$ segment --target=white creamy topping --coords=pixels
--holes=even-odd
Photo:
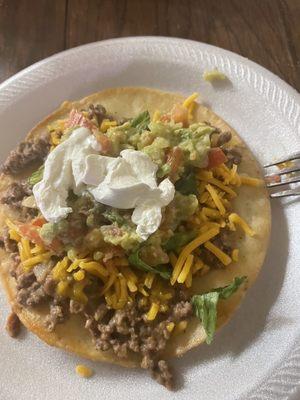
[[[103,156],[98,153],[100,149],[98,143],[87,128],[80,128],[75,130],[69,138],[54,149],[46,159],[43,180],[34,186],[33,191],[38,206],[47,221],[56,222],[65,217],[73,210],[66,205],[68,192],[71,188],[75,194],[81,194],[87,191],[100,203],[120,209],[133,209],[132,220],[137,226],[137,233],[144,240],[158,229],[162,219],[161,209],[172,201],[175,191],[174,186],[169,179],[165,179],[158,186],[156,180],[157,165],[143,152],[132,150],[123,150],[117,158]]]
[[[73,210],[67,206],[67,199],[69,190],[72,189],[75,194],[80,194],[84,188],[82,181],[82,177],[85,171],[85,165],[84,161],[87,156],[93,154],[97,154],[100,150],[100,145],[87,128],[82,127],[75,130],[70,137],[55,148],[47,157],[44,167],[43,179],[33,187],[33,193],[38,207],[47,221],[56,222],[66,217]]]

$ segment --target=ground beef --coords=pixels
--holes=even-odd
[[[20,214],[19,219],[25,220],[36,216],[39,211],[35,208],[31,208],[23,206],[22,202],[25,197],[32,195],[32,191],[30,186],[25,180],[20,182],[13,182],[8,188],[4,195],[1,199],[1,203],[6,204],[15,209],[19,211]]]
[[[4,249],[9,253],[14,253],[18,251],[17,244],[17,243],[9,238],[9,236],[8,229],[4,229],[3,236],[1,239],[2,246],[4,246]]]
[[[224,152],[227,158],[227,162],[226,164],[230,167],[232,167],[233,164],[240,164],[242,159],[242,156],[238,148],[236,147],[232,147],[234,148],[227,149],[223,149]]]
[[[218,135],[216,143],[216,147],[220,147],[227,143],[231,140],[232,137],[231,132],[223,132]]]
[[[20,332],[21,328],[21,324],[19,319],[16,313],[12,312],[11,312],[8,317],[6,323],[6,330],[9,335],[14,338],[18,336]]]
[[[192,313],[192,306],[190,302],[188,301],[181,301],[179,302],[173,306],[172,310],[172,314],[173,318],[175,321],[179,321],[186,318],[186,317],[191,315]]]
[[[50,305],[50,311],[45,320],[45,325],[46,329],[50,332],[52,332],[57,324],[60,323],[64,322],[68,315],[67,310],[66,304],[63,303],[56,299],[54,299]]]
[[[56,283],[54,279],[53,279],[51,275],[47,275],[47,276],[43,284],[43,288],[45,292],[47,295],[52,297],[55,296]]]
[[[94,338],[96,349],[103,351],[112,349],[118,357],[123,358],[127,357],[129,352],[140,353],[142,357],[141,367],[150,370],[155,378],[169,389],[173,386],[172,379],[172,375],[166,361],[161,360],[159,356],[165,348],[170,336],[167,326],[170,322],[178,322],[189,317],[192,312],[192,307],[189,301],[182,300],[172,305],[169,315],[165,315],[165,319],[158,322],[153,323],[147,320],[142,309],[138,307],[138,301],[134,303],[128,303],[123,309],[114,311],[108,309],[105,304],[100,305],[93,315],[86,314],[86,326]]]
[[[28,288],[37,280],[33,271],[29,271],[31,272],[24,272],[20,274],[17,278],[17,290],[19,290],[24,288]]]
[[[15,253],[11,253],[10,256],[11,260],[11,264],[9,268],[9,272],[12,277],[16,279],[18,275],[20,275],[21,272],[19,271],[21,270],[20,265],[20,257],[18,253],[16,251]]]
[[[230,256],[231,256],[232,248],[232,239],[233,233],[225,229],[221,230],[220,234],[216,239],[212,240],[212,243],[219,248],[225,253]],[[205,264],[212,268],[217,269],[225,268],[224,267],[224,265],[215,255],[205,248],[201,248],[201,258]]]
[[[30,186],[27,182],[23,181],[21,182],[13,182],[8,188],[4,195],[1,199],[1,203],[9,205],[19,209],[20,208],[22,207],[22,200],[26,197],[31,195],[32,191]]]
[[[88,108],[88,118],[96,120],[96,121],[99,127],[100,126],[103,120],[103,119],[108,118],[106,108],[99,104],[96,105],[90,104]]]
[[[106,304],[105,303],[101,303],[97,308],[94,314],[94,318],[96,322],[99,322],[103,320],[103,319],[107,314],[109,310]]]
[[[20,143],[16,149],[11,152],[2,167],[2,171],[6,174],[11,174],[13,175],[18,174],[26,168],[36,162],[40,162],[44,160],[45,156],[48,154],[50,146],[49,140],[47,134],[34,141],[24,141]]]
[[[121,247],[117,246],[107,246],[103,257],[103,262],[105,263],[110,260],[114,258],[120,258],[124,256],[124,251]]]
[[[71,314],[78,314],[84,311],[84,306],[83,304],[71,299],[70,302],[69,309]]]
[[[29,306],[31,307],[39,304],[45,301],[48,297],[48,296],[44,290],[42,285],[35,281],[32,285],[27,288],[23,288],[18,291],[16,299],[18,303],[24,306]]]
[[[164,385],[167,389],[172,390],[173,388],[173,376],[169,366],[165,360],[159,360],[155,366],[152,370],[152,374],[153,378],[157,380],[160,384]]]
[[[54,265],[54,263],[50,261],[51,262],[45,263],[41,263],[34,266],[33,271],[35,278],[38,283],[43,284],[51,271]]]
[[[16,299],[18,303],[24,306],[34,306],[41,303],[47,299],[49,295],[45,291],[43,285],[36,280],[36,276],[33,271],[29,271],[31,272],[27,272],[20,274],[17,278],[17,294]]]

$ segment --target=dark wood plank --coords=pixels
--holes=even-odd
[[[292,61],[289,66],[292,71],[292,73],[294,80],[294,85],[300,92],[300,1],[296,0],[282,0],[279,5],[282,19],[285,27],[288,46],[291,55]]]
[[[143,35],[160,35],[187,38],[205,42],[231,50],[251,59],[269,69],[300,90],[300,0],[149,0],[0,0],[0,81],[38,60],[64,49],[93,41],[122,36]]]
[[[66,0],[0,0],[0,82],[29,65],[37,61],[64,49],[65,45],[65,34]]]
[[[139,35],[160,35],[187,38],[205,42],[231,50],[251,59],[269,69],[300,90],[299,78],[296,72],[291,48],[288,44],[290,34],[286,30],[286,24],[281,14],[282,10],[281,4],[285,0],[188,0],[184,1],[180,0],[69,0],[68,5],[67,31],[66,41],[67,47],[73,47],[84,43],[113,37]],[[299,0],[288,0],[287,8],[295,8],[300,4]],[[295,19],[294,30],[299,33],[300,29]]]

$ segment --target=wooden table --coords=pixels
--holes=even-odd
[[[247,57],[271,70],[300,91],[300,0],[0,0],[0,82],[22,69],[35,62],[62,50],[90,42],[116,37],[138,35],[158,35],[180,37],[201,41],[228,49]]]

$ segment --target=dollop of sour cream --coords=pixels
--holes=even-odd
[[[133,223],[137,225],[137,233],[144,240],[157,230],[161,222],[162,216],[161,209],[169,204],[174,197],[175,191],[174,184],[168,179],[164,179],[158,186],[156,178],[157,166],[144,152],[128,149],[121,152],[119,157],[109,157],[99,154],[101,147],[95,138],[87,128],[77,128],[69,138],[57,146],[49,155],[45,161],[43,179],[33,187],[33,193],[38,207],[47,221],[56,222],[66,217],[72,210],[67,204],[68,190],[73,190],[75,194],[82,195],[86,192],[90,193],[97,202],[120,209],[133,209],[132,218]]]

